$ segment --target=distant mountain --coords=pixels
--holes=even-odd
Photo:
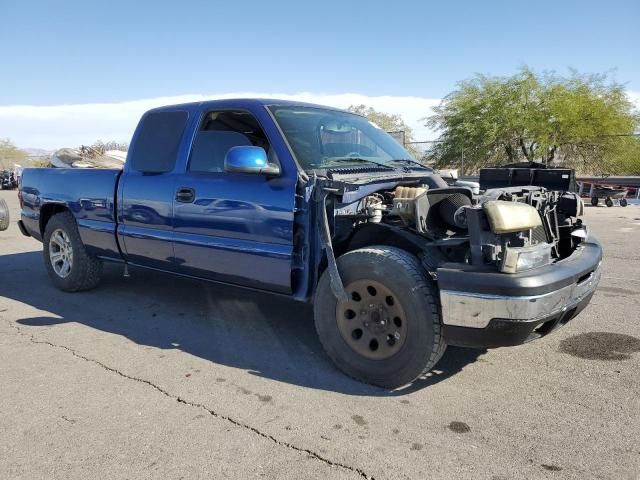
[[[33,157],[47,157],[51,155],[55,150],[48,150],[37,148],[22,148],[21,150],[27,153],[28,156]]]

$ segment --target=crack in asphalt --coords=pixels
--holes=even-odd
[[[203,404],[190,401],[171,393],[159,386],[148,380],[126,374],[95,359],[83,355],[69,347],[43,340],[37,340],[34,335],[27,334],[19,327],[12,322],[8,321],[9,326],[13,327],[20,335],[27,338],[31,343],[39,345],[44,345],[68,351],[75,357],[87,362],[95,364],[108,371],[116,374],[126,379],[138,382],[148,386],[179,403],[192,407],[201,409],[205,411],[215,418],[231,423],[235,426],[249,431],[282,447],[304,454],[329,466],[343,469],[357,474],[361,477],[367,480],[375,480],[375,478],[362,470],[342,463],[333,461],[311,450],[280,440],[273,436],[258,429],[233,418],[215,411]]]

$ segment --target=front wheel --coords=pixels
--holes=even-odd
[[[63,212],[55,215],[50,219],[46,226],[43,238],[43,247],[44,261],[51,279],[56,287],[63,291],[72,292],[88,290],[98,285],[102,272],[102,261],[88,254],[80,237],[75,219],[71,213]]]
[[[592,206],[597,206],[599,202],[599,201],[598,197],[593,197],[592,196],[591,201]]]
[[[425,276],[417,259],[406,251],[394,247],[374,246],[346,253],[336,260],[349,300],[340,303],[331,291],[329,271],[325,271],[319,282],[315,298],[314,309],[315,324],[321,342],[328,355],[343,372],[357,380],[391,389],[406,385],[433,368],[445,351],[446,345],[442,336],[436,288]]]
[[[608,197],[605,201],[605,205],[608,207],[613,207],[614,204],[612,199]]]
[[[626,207],[628,205],[628,201],[624,198],[620,199],[619,203],[621,207]]]

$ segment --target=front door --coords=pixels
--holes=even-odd
[[[277,160],[262,129],[253,115],[242,111],[208,112],[196,135],[185,173],[177,175],[173,205],[174,227],[174,254],[181,273],[244,285],[289,293],[291,289],[291,268],[293,241],[293,207],[295,196],[295,180],[285,177],[269,178],[257,174],[229,173],[224,171],[224,157],[232,146],[251,145],[264,147],[273,162]]]

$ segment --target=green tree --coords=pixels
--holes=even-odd
[[[603,161],[601,171],[595,170],[591,173],[601,175],[607,174],[612,175],[627,175],[640,176],[640,137],[623,137],[617,139]]]
[[[14,163],[18,163],[23,162],[27,157],[27,153],[17,148],[9,139],[5,138],[6,139],[0,139],[0,169],[8,169],[12,168]]]
[[[348,107],[348,111],[364,116],[369,120],[387,132],[394,132],[398,133],[402,132],[404,138],[399,142],[404,144],[405,148],[416,158],[423,156],[411,144],[414,140],[413,132],[411,127],[407,125],[401,116],[397,114],[391,114],[380,112],[369,106],[361,104],[359,105],[352,105]]]
[[[460,82],[457,89],[445,97],[432,116],[427,119],[427,125],[440,131],[440,142],[433,145],[428,154],[439,167],[459,166],[463,149],[465,172],[475,171],[482,166],[521,161],[536,161],[553,165],[571,166],[584,173],[625,173],[623,157],[628,157],[630,148],[635,146],[632,135],[638,128],[639,118],[623,86],[614,82],[609,82],[606,75],[583,75],[573,71],[567,78],[554,73],[538,74],[524,66],[518,73],[510,77],[497,77],[478,75],[473,79]]]

